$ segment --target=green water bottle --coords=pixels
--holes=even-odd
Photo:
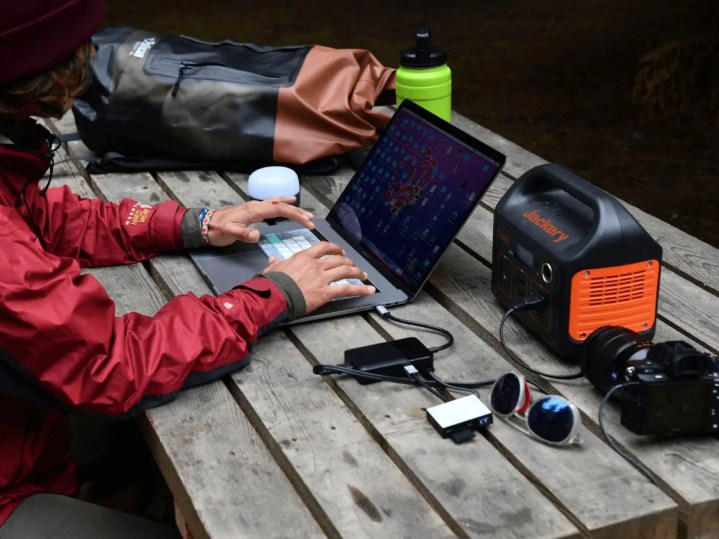
[[[423,26],[416,31],[416,47],[402,50],[399,69],[396,74],[396,88],[397,106],[405,99],[409,99],[447,121],[451,121],[452,110],[451,105],[451,71],[447,63],[447,55],[444,50],[431,44],[429,27]]]

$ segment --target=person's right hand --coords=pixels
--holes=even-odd
[[[344,284],[331,286],[330,283],[340,280],[353,278],[363,280],[367,278],[367,274],[355,265],[353,261],[346,257],[344,252],[339,245],[327,242],[321,242],[282,261],[278,261],[275,257],[270,257],[269,265],[263,272],[284,272],[293,279],[300,289],[305,299],[307,314],[335,298],[371,295],[376,291],[374,286],[368,285]]]

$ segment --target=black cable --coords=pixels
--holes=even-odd
[[[57,136],[51,135],[47,137],[48,151],[45,158],[49,158],[48,173],[48,178],[46,184],[41,191],[41,195],[45,195],[50,185],[53,178],[54,169],[55,165],[55,154],[59,149],[61,145],[60,139]]]
[[[545,299],[538,295],[534,294],[530,294],[523,302],[515,305],[506,311],[501,320],[499,330],[500,341],[505,352],[513,361],[525,369],[534,374],[547,378],[561,380],[570,380],[582,378],[583,374],[581,371],[577,373],[562,375],[564,374],[554,374],[546,373],[533,369],[513,353],[508,347],[505,340],[504,329],[506,322],[513,313],[517,311],[540,306],[545,302]]]
[[[491,386],[495,381],[494,379],[490,380],[486,380],[473,382],[440,382],[447,385],[456,387],[458,389],[473,389],[487,387]],[[433,375],[433,372],[428,374]]]
[[[631,455],[623,450],[617,445],[615,440],[608,435],[604,424],[603,415],[607,404],[611,396],[614,392],[632,385],[638,385],[640,382],[631,382],[617,385],[611,388],[605,395],[600,405],[598,413],[598,419],[600,430],[605,440],[610,447],[636,469],[653,484],[656,485],[656,480],[650,470],[635,458]]]
[[[429,384],[429,383],[419,372],[413,365],[404,366],[404,370],[408,377],[414,380],[421,386],[443,402],[447,402],[449,400],[447,398]]]
[[[550,391],[536,382],[533,381],[525,378],[525,381],[531,386],[535,388],[546,395],[550,395],[551,393]]]
[[[415,381],[409,379],[367,372],[343,365],[336,365],[321,364],[313,366],[313,373],[318,375],[337,374],[347,374],[356,377],[378,381],[384,381],[404,384],[407,385],[418,385]]]
[[[436,353],[450,347],[454,342],[454,336],[447,330],[438,326],[433,325],[422,322],[413,321],[397,317],[391,314],[387,308],[383,306],[379,306],[374,309],[382,318],[404,324],[431,330],[441,334],[448,338],[448,342],[442,345],[428,349],[433,353]]]
[[[45,196],[53,177],[55,162],[54,156],[61,144],[59,139],[45,130],[46,134],[46,140],[48,151],[43,157],[48,163],[48,177],[46,185],[40,191],[40,196]],[[31,209],[28,203],[26,194],[29,187],[33,182],[33,178],[28,178],[21,191],[20,196],[21,201],[28,215],[29,223],[33,231],[37,237],[43,249],[48,249],[39,226],[35,220]],[[42,178],[37,178],[38,182]]]
[[[74,157],[68,157],[61,160],[55,162],[56,165],[64,164],[65,163],[75,161],[80,161],[89,163],[94,161],[95,160],[89,157],[80,156],[76,156]]]
[[[402,378],[361,371],[352,367],[348,367],[341,365],[331,365],[321,364],[313,366],[313,373],[318,375],[337,374],[346,374],[355,377],[378,381],[385,381],[409,385],[419,385],[425,388],[436,397],[446,403],[447,399],[440,393],[415,369],[415,374],[410,374],[405,367],[408,378]]]
[[[457,391],[463,392],[470,393],[474,394],[477,398],[480,398],[479,392],[466,385],[468,384],[463,384],[446,382],[441,379],[433,372],[429,372],[428,375],[436,382],[441,386],[447,389],[453,389]],[[473,383],[474,387],[485,387],[489,386],[493,384],[495,380],[489,380]]]
[[[362,371],[346,365],[340,365],[318,364],[313,367],[313,373],[318,375],[345,374],[352,376],[379,381],[384,381],[409,385],[416,385],[413,381],[403,378],[384,375]],[[433,382],[438,386],[468,392],[474,392],[473,389],[491,386],[495,380],[486,380],[475,382],[447,382],[439,379],[433,371],[429,371],[423,374],[431,377],[433,381],[427,381],[431,386]]]
[[[413,381],[403,378],[396,377],[367,372],[344,365],[336,365],[320,364],[313,367],[313,373],[318,375],[345,374],[352,376],[379,381],[384,381],[404,384],[407,385],[415,385]],[[466,392],[477,393],[472,389],[487,387],[491,386],[495,381],[494,379],[471,382],[448,382],[441,379],[432,371],[423,373],[433,379],[428,384],[434,383],[439,386]],[[531,382],[534,386],[536,383]]]

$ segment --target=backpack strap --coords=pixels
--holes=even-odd
[[[192,170],[212,170],[250,173],[262,167],[277,164],[256,161],[215,162],[203,161],[189,161],[152,157],[126,155],[118,152],[107,152],[98,159],[90,160],[87,166],[88,172],[96,174],[115,172],[136,172],[145,171],[150,172]],[[294,170],[299,174],[329,174],[337,170],[346,163],[347,157],[343,155],[326,157],[301,165],[284,165]]]

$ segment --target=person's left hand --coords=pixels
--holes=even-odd
[[[260,234],[256,229],[250,228],[250,225],[266,219],[282,217],[296,221],[301,226],[312,230],[315,226],[311,221],[313,214],[303,209],[291,205],[296,199],[292,196],[284,196],[261,201],[252,201],[217,210],[213,214],[208,227],[208,238],[211,245],[221,247],[229,245],[239,239],[247,243],[254,243],[259,240]]]

